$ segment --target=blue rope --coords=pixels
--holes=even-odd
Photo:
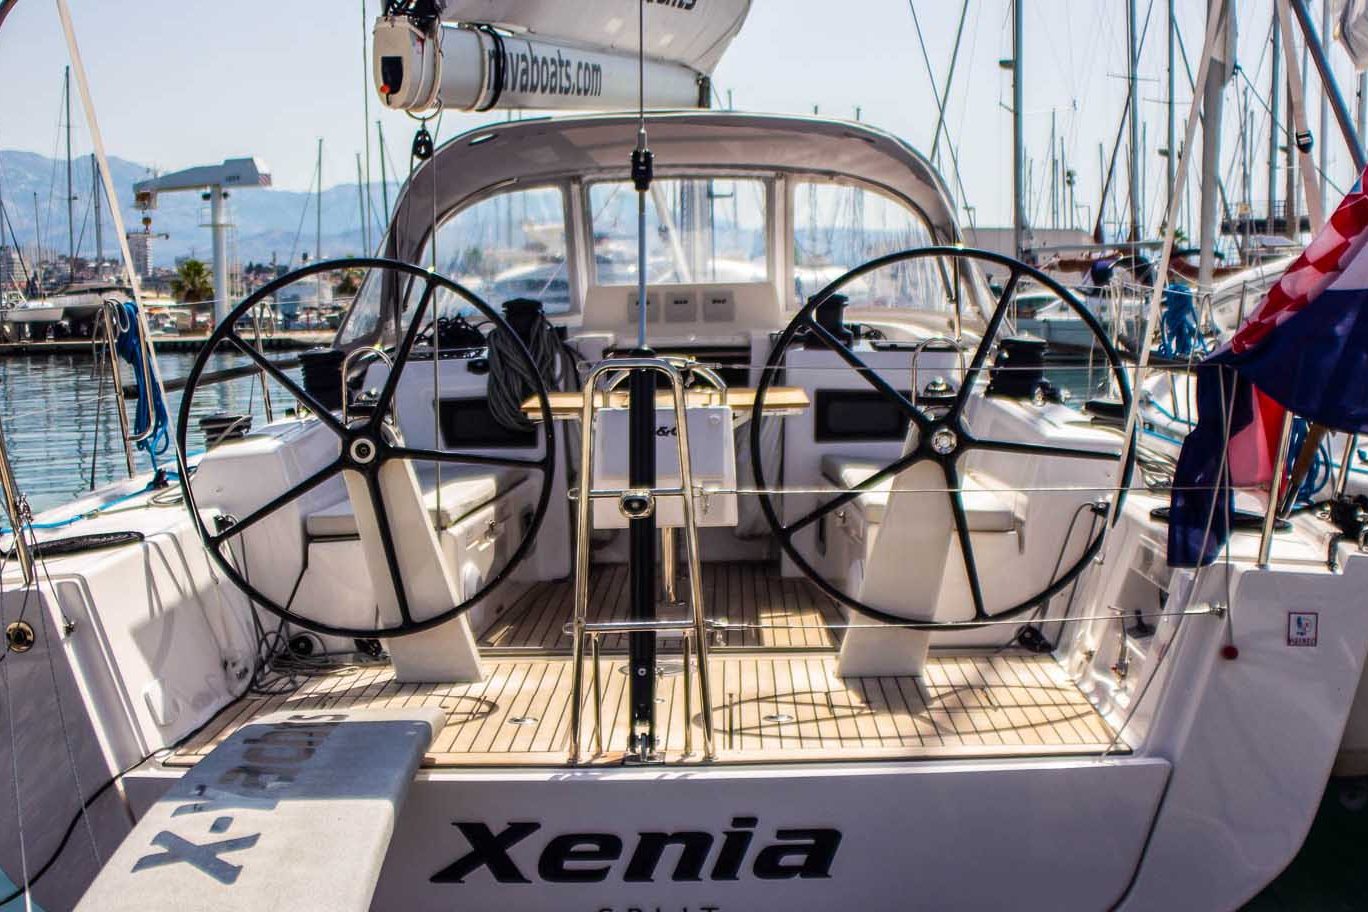
[[[1152,398],[1147,400],[1146,404],[1166,418],[1172,421],[1183,424],[1189,427],[1196,427],[1196,422],[1186,418],[1181,418],[1166,408],[1157,400]]]
[[[160,490],[156,475],[146,486],[132,492],[101,503],[97,506],[85,512],[63,519],[44,522],[34,522],[27,524],[34,530],[49,530],[65,528],[94,517],[112,508],[156,490]],[[168,482],[178,482],[180,476],[175,471],[167,471],[161,476]],[[0,527],[0,535],[8,535],[13,533],[13,529],[6,527]]]
[[[1192,289],[1184,283],[1174,282],[1165,287],[1163,298],[1163,315],[1161,321],[1161,337],[1158,352],[1163,358],[1184,359],[1197,355],[1207,355],[1210,351],[1210,345],[1200,332]]]
[[[170,443],[167,405],[159,386],[153,381],[151,366],[144,362],[140,323],[136,303],[129,301],[122,305],[124,311],[116,344],[117,353],[131,365],[138,394],[133,434],[140,436],[148,431],[150,425],[153,433],[136,445],[149,454],[154,470],[158,467],[158,458],[166,453]]]
[[[1312,503],[1316,494],[1330,482],[1333,463],[1333,458],[1327,442],[1323,439],[1314,456],[1305,478],[1297,493],[1296,498],[1299,503]],[[1293,422],[1289,443],[1288,465],[1293,464],[1309,432],[1309,423],[1305,418],[1296,417]]]

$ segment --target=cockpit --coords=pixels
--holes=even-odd
[[[919,674],[936,645],[1001,645],[1080,573],[1099,545],[1109,497],[1127,477],[1118,432],[1095,428],[1050,397],[1038,346],[1011,336],[1012,298],[1030,267],[962,248],[950,197],[933,169],[901,141],[867,126],[804,118],[690,112],[651,117],[655,175],[643,191],[627,165],[638,122],[623,115],[509,122],[451,139],[411,173],[379,257],[313,265],[257,292],[239,311],[305,284],[354,294],[332,346],[305,354],[296,380],[225,324],[210,342],[248,355],[292,406],[289,419],[210,450],[197,467],[190,498],[225,571],[283,624],[311,631],[325,649],[383,642],[399,682],[475,682],[499,656],[572,656],[578,708],[588,654],[600,689],[599,661],[625,654],[630,668],[659,675],[662,656],[683,652],[684,675],[697,674],[708,705],[707,655],[767,649],[833,651],[836,675]],[[635,729],[623,736],[645,757],[664,741]],[[702,714],[707,756],[716,754],[711,713]],[[1009,276],[1000,295],[985,282],[986,267]],[[1115,388],[1129,395],[1114,357]],[[599,748],[608,725],[595,716]]]

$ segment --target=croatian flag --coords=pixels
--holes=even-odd
[[[1366,171],[1317,236],[1270,291],[1229,342],[1200,365],[1197,384],[1198,423],[1185,440],[1175,473],[1170,512],[1169,565],[1188,568],[1213,562],[1227,540],[1232,487],[1269,486],[1276,493],[1272,472],[1285,409],[1334,430],[1368,433],[1368,248],[1368,195],[1364,191]]]

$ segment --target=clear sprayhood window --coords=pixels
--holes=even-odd
[[[794,289],[792,303],[796,308],[849,270],[883,256],[933,244],[932,235],[922,216],[906,204],[869,188],[847,183],[799,180],[793,186]],[[851,307],[936,311],[952,309],[943,275],[935,259],[913,260],[879,269],[847,284],[840,292],[850,298]]]
[[[568,263],[564,191],[556,186],[512,190],[488,196],[456,212],[440,224],[435,237],[436,271],[457,282],[496,308],[517,297],[540,301],[548,314],[566,313],[573,308]],[[398,301],[402,326],[414,303],[405,289],[385,288],[385,283],[370,276],[362,286],[337,340],[343,346],[377,337],[382,331],[382,315],[391,315],[395,306],[383,307],[384,301]],[[451,316],[469,307],[453,295],[450,301],[438,300],[439,316]],[[425,244],[422,265],[430,264],[433,247]]]
[[[767,181],[754,178],[670,177],[656,179],[647,197],[647,283],[654,284],[755,283],[769,281],[767,230],[769,214]],[[630,181],[605,181],[588,186],[588,199],[593,245],[595,283],[604,286],[635,285],[638,280],[638,195]]]

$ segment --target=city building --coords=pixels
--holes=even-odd
[[[0,290],[11,291],[24,288],[26,280],[21,260],[17,249],[11,246],[0,246]]]
[[[128,242],[133,267],[139,278],[147,278],[152,274],[153,248],[154,239],[159,236],[147,231],[130,232],[126,235]]]

